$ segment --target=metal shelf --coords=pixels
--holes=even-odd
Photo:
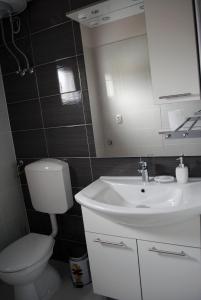
[[[198,124],[201,119],[201,110],[197,112],[192,116],[187,118],[177,129],[173,131],[169,130],[163,130],[159,131],[159,134],[165,135],[165,138],[168,139],[172,139],[191,138],[201,138],[201,124]]]

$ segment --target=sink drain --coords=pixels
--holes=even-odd
[[[151,208],[149,206],[145,205],[137,205],[136,208]]]

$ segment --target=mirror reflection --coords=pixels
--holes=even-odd
[[[163,64],[159,54],[156,69],[152,60],[155,55],[157,61],[157,46],[153,53],[152,40],[152,33],[148,32],[145,24],[149,23],[149,14],[146,15],[146,6],[143,1],[116,1],[110,0],[74,13],[70,17],[80,22],[83,43],[91,110],[96,151],[97,157],[150,156],[167,156],[183,154],[188,155],[201,155],[201,123],[200,118],[201,104],[199,91],[191,92],[171,89],[166,91],[166,85],[160,83],[160,64]],[[160,95],[156,95],[155,83],[156,73],[158,78],[157,87],[165,86]],[[198,89],[198,83],[194,89]]]

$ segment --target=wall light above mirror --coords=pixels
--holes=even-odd
[[[96,27],[126,18],[130,16],[138,15],[144,11],[144,0],[110,0],[108,1],[102,1],[97,4],[82,9],[71,13],[67,13],[67,17],[69,17],[83,25],[92,28]]]
[[[146,0],[142,1],[124,0],[107,0],[68,14],[68,16],[81,24],[81,30],[86,68],[90,103],[96,151],[98,157],[156,156],[173,156],[182,154],[189,155],[201,155],[201,114],[200,87],[196,33],[193,0]]]

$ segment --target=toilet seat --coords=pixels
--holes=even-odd
[[[0,254],[0,273],[12,273],[20,271],[30,267],[38,262],[44,258],[50,251],[54,245],[54,239],[50,236],[39,234],[34,233],[30,233],[11,244],[3,250]]]

